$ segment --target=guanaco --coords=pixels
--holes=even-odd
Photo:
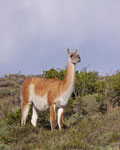
[[[75,64],[81,61],[80,57],[77,53],[77,48],[74,53],[70,53],[69,49],[67,49],[68,57],[67,67],[65,75],[65,77],[63,80],[53,79],[48,79],[36,77],[32,77],[25,80],[22,85],[21,88],[21,109],[22,113],[21,118],[21,124],[24,125],[25,125],[26,119],[27,118],[31,103],[33,104],[32,113],[32,117],[31,122],[34,127],[36,127],[37,123],[38,115],[38,110],[43,111],[49,108],[50,110],[50,118],[51,130],[54,130],[55,126],[56,118],[56,113],[55,109],[58,108],[58,115],[57,119],[59,130],[63,129],[62,128],[62,121],[64,109],[64,106],[67,104],[70,97],[72,93],[74,88],[75,76]]]

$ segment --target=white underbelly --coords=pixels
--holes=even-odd
[[[41,110],[46,110],[48,108],[47,95],[43,97],[37,96],[35,96],[32,101],[34,105],[38,110],[43,111]]]
[[[46,95],[42,97],[38,95],[36,95],[36,93],[34,91],[34,86],[32,85],[30,85],[30,94],[29,101],[31,101],[37,109],[41,111],[44,110],[48,109],[49,105],[48,104],[47,97],[47,93]]]

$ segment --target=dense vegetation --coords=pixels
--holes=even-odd
[[[31,110],[28,117],[26,126],[21,127],[20,122],[21,115],[20,102],[20,88],[21,84],[27,77],[23,75],[10,75],[0,78],[0,150],[50,150],[58,149],[65,150],[73,149],[96,150],[103,149],[107,150],[111,149],[115,150],[120,148],[120,85],[120,73],[119,71],[112,75],[100,76],[98,72],[93,71],[89,71],[85,68],[78,72],[77,70],[75,77],[76,79],[75,84],[75,88],[67,106],[66,105],[63,123],[63,131],[58,131],[58,128],[56,124],[56,130],[53,132],[50,131],[49,114],[49,110],[43,112],[39,112],[38,126],[36,128],[32,127],[30,122],[31,116]],[[43,75],[37,75],[44,78],[56,78],[60,80],[64,79],[65,73],[65,69],[56,69],[52,68],[52,69],[43,72]]]

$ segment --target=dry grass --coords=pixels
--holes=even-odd
[[[12,75],[9,79],[8,77],[0,79],[0,96],[1,94],[0,101],[0,150],[70,150],[76,149],[87,150],[115,150],[120,149],[120,108],[118,107],[114,108],[110,108],[107,113],[103,114],[99,112],[99,103],[97,103],[95,98],[97,94],[93,94],[82,97],[78,97],[74,100],[71,98],[65,110],[64,121],[63,119],[64,127],[63,131],[59,131],[57,125],[55,131],[51,132],[50,128],[49,117],[49,111],[41,112],[39,114],[38,125],[35,129],[30,122],[31,115],[30,111],[26,126],[21,127],[20,122],[21,113],[20,106],[20,101],[19,96],[20,90],[20,86],[22,82],[25,78],[25,76],[16,76]]]

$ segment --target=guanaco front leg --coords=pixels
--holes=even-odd
[[[55,127],[56,118],[55,105],[50,105],[50,116],[51,130],[53,131]]]
[[[62,130],[62,125],[63,113],[64,112],[63,108],[59,108],[58,111],[58,122],[59,130]]]
[[[33,105],[33,110],[31,122],[34,127],[36,127],[37,123],[38,116],[36,107],[34,106]]]

